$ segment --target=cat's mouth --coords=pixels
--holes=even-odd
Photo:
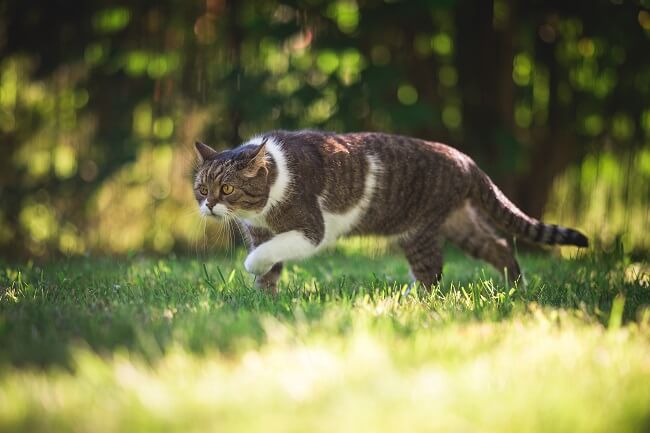
[[[212,211],[211,213],[207,215],[207,217],[212,218],[219,220],[221,220],[227,218],[228,214],[224,213],[221,213]]]
[[[211,208],[204,202],[200,207],[199,211],[202,216],[207,217],[212,217],[217,219],[221,219],[226,217],[229,213],[228,209],[225,205],[221,204],[216,204]]]

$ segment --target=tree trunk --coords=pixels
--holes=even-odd
[[[230,132],[227,138],[232,146],[238,145],[241,141],[239,130],[242,121],[242,117],[239,98],[237,97],[240,87],[240,81],[242,72],[241,65],[241,53],[242,31],[239,24],[239,17],[242,0],[232,0],[227,3],[228,29],[228,56],[233,66],[233,74],[234,82],[230,83],[235,91],[231,94],[228,111],[230,126]]]
[[[541,218],[554,180],[571,162],[579,158],[579,151],[577,147],[577,139],[570,129],[563,124],[562,119],[569,119],[573,118],[566,107],[562,107],[558,98],[558,88],[562,71],[555,57],[556,42],[549,43],[542,41],[538,36],[536,46],[536,60],[547,67],[549,75],[549,90],[548,123],[533,139],[533,148],[531,154],[531,170],[518,181],[517,204],[528,214],[536,218]]]
[[[512,193],[512,167],[505,166],[501,161],[508,161],[512,158],[505,158],[506,147],[503,142],[513,135],[513,114],[514,98],[512,78],[513,44],[513,26],[514,0],[505,1],[509,13],[507,17],[501,19],[499,29],[494,29],[494,1],[482,1],[460,0],[456,12],[457,42],[457,62],[463,106],[462,110],[464,137],[463,146],[506,192]]]

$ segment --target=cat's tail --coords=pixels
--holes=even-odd
[[[574,245],[580,247],[588,247],[588,238],[577,230],[556,225],[546,224],[527,215],[511,202],[480,168],[474,166],[475,183],[471,193],[472,201],[485,211],[494,221],[497,225],[509,233],[537,243],[547,244]]]

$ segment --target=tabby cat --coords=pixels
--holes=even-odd
[[[198,169],[194,181],[194,192],[202,215],[215,218],[236,217],[245,229],[249,253],[244,264],[247,271],[255,275],[257,286],[274,291],[284,262],[308,258],[343,235],[368,234],[388,236],[400,246],[408,260],[413,277],[428,288],[440,279],[443,264],[442,243],[448,240],[470,255],[487,261],[514,281],[520,278],[521,272],[512,248],[500,232],[542,244],[565,244],[587,247],[588,239],[576,230],[542,223],[528,216],[515,206],[468,156],[444,144],[384,133],[361,133],[339,134],[314,131],[274,131],[253,138],[238,148],[219,152],[197,141]]]

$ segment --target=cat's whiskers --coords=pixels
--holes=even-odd
[[[231,260],[234,260],[234,248],[236,241],[236,233],[232,226],[233,224],[241,236],[245,239],[241,228],[239,224],[239,219],[234,212],[227,208],[224,217],[227,223],[229,237],[228,238],[229,243],[228,248],[230,251],[230,256]]]
[[[216,228],[214,235],[210,240],[217,243],[220,248],[228,248],[228,224],[227,219],[223,216],[219,217],[215,217],[209,218],[215,220],[214,224]]]
[[[226,226],[228,229],[228,242],[227,249],[228,247],[228,252],[230,255],[230,259],[231,261],[233,257],[232,252],[232,228],[230,224],[230,219],[231,218],[225,217],[226,222]]]
[[[239,218],[234,215],[231,211],[229,211],[229,215],[233,221],[234,225],[235,225],[242,239],[242,240],[246,240],[246,237],[241,227]]]
[[[216,243],[221,243],[221,241],[223,230],[222,224],[218,223],[217,222],[213,235],[210,239],[210,243],[213,244],[216,240]]]
[[[205,217],[202,218],[203,226],[203,238],[202,236],[203,244],[203,249],[202,254],[205,255],[206,249],[207,235],[206,237],[207,229],[207,218]],[[198,247],[197,249],[197,254],[198,252]]]
[[[220,232],[220,239],[221,246],[227,249],[229,248],[229,224],[227,218],[223,215],[218,221]]]
[[[181,217],[185,217],[185,218],[197,216],[201,216],[200,210],[198,206],[193,205],[191,206],[186,206],[183,210],[181,214]]]
[[[489,262],[499,270],[507,269],[507,278],[515,282],[521,272],[512,248],[500,232],[543,244],[588,246],[588,239],[576,230],[554,225],[547,225],[525,214],[514,205],[467,155],[440,143],[381,133],[336,134],[313,131],[284,132],[257,135],[237,149],[219,152],[201,143],[195,143],[201,170],[195,174],[195,198],[201,202],[224,201],[211,206],[220,215],[218,235],[224,235],[232,258],[236,235],[233,223],[252,249],[244,264],[251,273],[266,272],[265,282],[272,290],[277,282],[278,272],[269,273],[265,265],[307,258],[338,239],[351,234],[384,236],[396,240],[409,262],[412,275],[426,287],[439,283],[443,268],[442,245],[444,240],[452,242],[468,254]],[[238,207],[254,204],[262,196],[267,200],[259,211],[231,210],[225,203]],[[367,237],[358,244],[375,254]],[[220,200],[221,194],[228,195],[239,189],[230,199]]]
[[[209,240],[213,243],[217,243],[220,247],[222,247],[224,242],[223,243],[225,233],[227,229],[226,226],[225,221],[222,219],[217,219],[216,224],[216,228],[215,233],[213,237]]]
[[[221,230],[220,232],[221,236],[220,241],[227,251],[228,250],[230,249],[230,227],[228,219],[225,217],[221,217],[223,218],[219,221]]]
[[[199,255],[199,244],[200,240],[205,242],[205,235],[206,219],[200,213],[199,208],[192,206],[183,212],[182,218],[192,218],[192,220],[199,219],[203,224],[203,236],[200,236],[201,226],[196,224],[192,224],[190,236],[192,240],[195,257]]]
[[[234,254],[233,250],[236,243],[236,234],[234,229],[233,228],[233,224],[235,224],[236,226],[235,219],[230,213],[227,214],[229,230],[230,238],[229,250],[231,255],[231,260],[234,260]]]
[[[239,218],[237,218],[230,210],[229,212],[234,224],[236,227],[243,241],[246,242],[247,237],[241,227]],[[231,251],[232,253],[232,248]]]

